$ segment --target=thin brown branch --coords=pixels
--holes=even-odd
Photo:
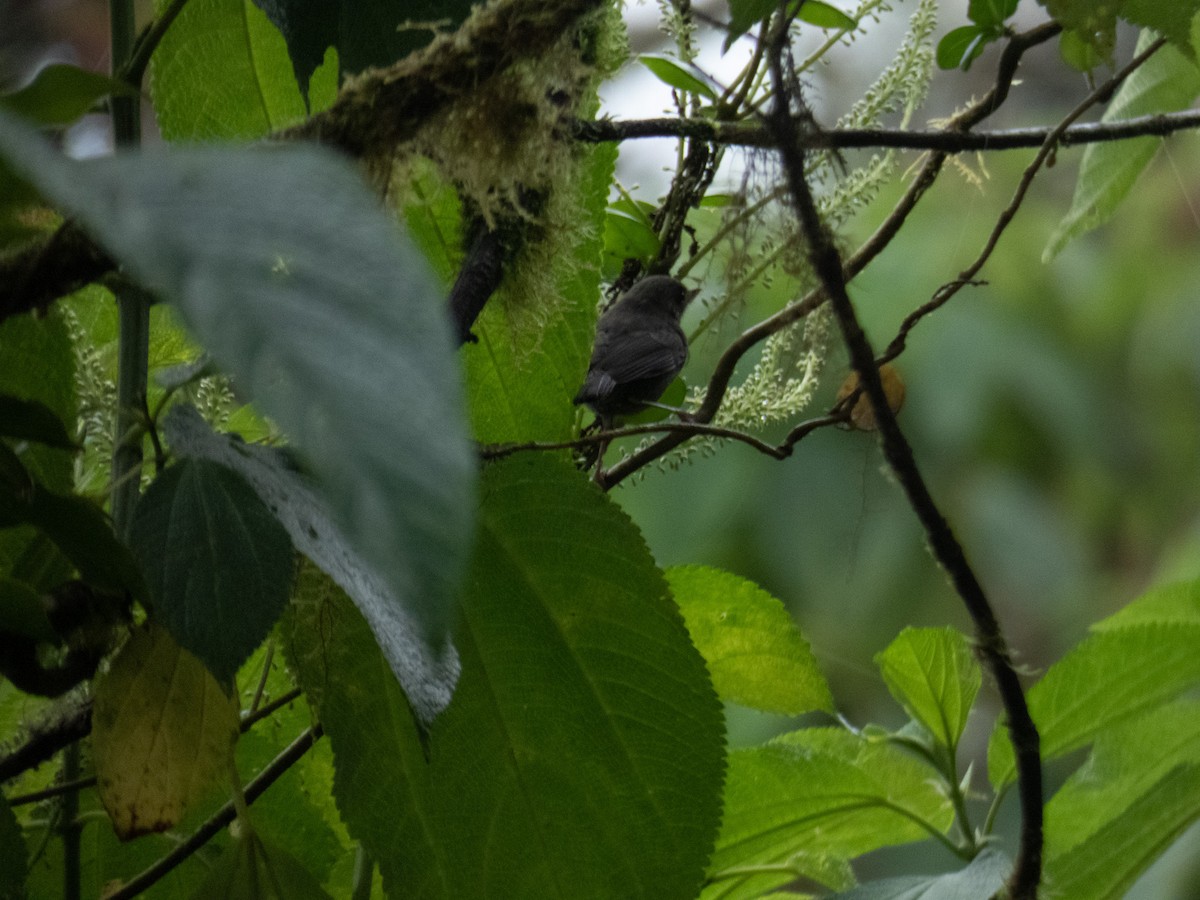
[[[824,287],[818,287],[802,298],[744,332],[727,348],[718,361],[710,378],[702,407],[693,414],[693,421],[701,423],[711,422],[720,406],[735,370],[742,357],[761,341],[802,319],[825,302]],[[844,280],[849,282],[882,252],[900,230],[909,215],[935,181],[947,157],[946,153],[934,152],[929,157],[903,196],[885,220],[868,239],[846,262]],[[948,128],[955,131],[965,131],[981,121],[999,106],[1007,96],[1021,58],[1030,49],[1053,38],[1061,29],[1052,22],[1013,36],[1001,54],[995,83],[985,96],[953,119]],[[595,481],[606,489],[611,488],[641,468],[668,453],[687,439],[687,435],[676,432],[667,435],[598,473]],[[796,134],[797,148],[802,150],[802,136]]]
[[[1053,129],[1049,127],[1029,127],[967,133],[950,129],[922,130],[874,128],[870,129],[845,128],[801,133],[797,139],[805,150],[895,149],[942,152],[952,154],[1038,148],[1043,145]],[[576,138],[589,143],[619,142],[645,138],[693,138],[725,146],[740,146],[765,149],[774,146],[771,132],[757,124],[715,122],[709,119],[663,117],[653,119],[580,121],[576,126]],[[1057,144],[1065,147],[1117,141],[1146,136],[1164,137],[1183,131],[1200,128],[1200,109],[1147,115],[1122,120],[1074,125],[1059,136]]]
[[[188,838],[150,866],[115,890],[105,895],[106,900],[128,900],[150,887],[196,852],[237,817],[233,801],[229,801],[218,810]],[[251,803],[303,756],[323,734],[319,722],[303,732],[271,761],[245,788],[244,795],[247,803]]]
[[[91,730],[91,699],[68,709],[54,713],[52,718],[31,728],[31,735],[24,743],[0,759],[0,783],[36,767],[70,744],[88,735]]]
[[[932,553],[949,576],[974,622],[979,648],[998,687],[1017,754],[1018,783],[1022,801],[1022,825],[1018,854],[1006,888],[1015,900],[1034,900],[1041,877],[1043,836],[1042,782],[1038,735],[1001,630],[988,599],[950,527],[937,506],[921,474],[912,451],[890,407],[869,340],[862,329],[847,291],[844,266],[833,236],[821,217],[805,174],[804,150],[795,141],[797,125],[788,107],[788,82],[784,70],[786,32],[780,28],[773,36],[769,59],[777,103],[767,123],[776,136],[783,168],[797,216],[807,240],[809,260],[830,301],[854,368],[870,401],[875,416],[885,458],[925,531]]]
[[[1109,96],[1125,79],[1144,63],[1166,43],[1165,39],[1159,38],[1106,81],[1095,88],[1049,132],[1034,159],[1025,169],[1012,198],[998,218],[982,249],[973,262],[954,279],[938,289],[932,298],[907,316],[885,352],[879,360],[879,364],[895,359],[905,348],[908,335],[922,319],[945,304],[965,286],[977,284],[976,277],[993,253],[1001,237],[1018,212],[1036,175],[1056,150],[1062,137],[1074,122],[1105,97]]]
[[[603,445],[620,438],[660,433],[679,434],[683,439],[703,435],[742,442],[765,454],[777,459],[787,458],[791,451],[766,442],[754,435],[734,429],[690,420],[678,421],[666,421],[592,432],[571,440],[558,442],[529,442],[481,446],[479,453],[481,459],[493,461],[521,452],[544,452],[568,449],[575,450],[598,444]]]

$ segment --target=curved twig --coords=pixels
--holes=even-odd
[[[921,474],[912,451],[890,407],[869,340],[862,329],[848,294],[844,266],[832,234],[821,217],[804,171],[804,151],[795,139],[797,125],[788,107],[788,82],[783,68],[786,33],[781,28],[774,34],[769,58],[777,101],[766,125],[774,132],[795,210],[807,240],[809,260],[830,301],[852,361],[874,412],[885,458],[924,529],[933,554],[948,575],[973,620],[980,651],[996,683],[1008,720],[1008,726],[1017,757],[1018,784],[1022,800],[1022,824],[1018,854],[1006,887],[1015,900],[1034,900],[1041,877],[1043,838],[1043,797],[1039,737],[1000,627],[984,591],[950,527],[937,506]]]

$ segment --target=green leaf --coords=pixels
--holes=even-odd
[[[1094,633],[1046,671],[1045,676],[1028,691],[1027,698],[1031,713],[1041,735],[1042,759],[1050,760],[1090,743],[1103,729],[1156,707],[1200,683],[1200,623],[1185,624],[1141,624]],[[989,745],[989,776],[997,788],[1010,782],[1014,776],[1013,750],[1005,730],[997,726]]]
[[[701,76],[690,71],[688,65],[661,54],[643,54],[638,57],[639,61],[666,85],[682,91],[699,94],[713,100],[717,99],[717,92]]]
[[[936,50],[936,60],[939,68],[946,70],[961,68],[967,72],[973,62],[982,52],[988,41],[987,31],[976,24],[956,28],[947,33],[938,43]]]
[[[1162,138],[1148,136],[1121,141],[1092,144],[1085,149],[1071,207],[1052,235],[1043,254],[1043,261],[1051,259],[1069,242],[1108,221],[1160,146]],[[1112,122],[1143,115],[1173,111],[1188,108],[1200,92],[1200,70],[1173,47],[1169,46],[1161,49],[1123,83],[1102,117],[1103,122]],[[1154,37],[1144,31],[1138,43],[1139,52],[1147,46]]]
[[[753,583],[721,570],[698,566],[685,566],[667,570],[668,582],[696,647],[705,659],[719,697],[760,710],[795,715],[812,710],[834,711],[833,698],[807,642],[781,602]]]
[[[615,146],[595,147],[581,164],[575,182],[581,218],[587,227],[579,229],[579,240],[572,246],[562,246],[562,260],[544,262],[555,266],[553,295],[562,300],[559,310],[534,334],[528,333],[529,313],[525,317],[526,338],[516,342],[521,320],[507,308],[528,308],[532,298],[512,296],[509,284],[487,304],[474,329],[480,341],[464,346],[462,354],[466,367],[472,425],[476,439],[483,443],[532,440],[565,440],[575,435],[577,408],[570,403],[583,381],[591,353],[600,289],[600,264],[606,199],[616,159]]]
[[[98,790],[116,832],[124,840],[139,835],[171,829],[178,824],[186,808],[199,799],[205,790],[219,780],[238,734],[238,703],[197,658],[179,646],[165,629],[151,623],[138,627],[95,681],[92,742]]]
[[[288,535],[245,481],[236,473],[211,461],[185,460],[165,470],[145,491],[135,509],[130,535],[132,548],[142,566],[155,619],[168,628],[179,644],[200,658],[221,682],[227,682],[268,633],[288,601],[294,557]]]
[[[192,896],[192,900],[321,900],[330,898],[317,880],[299,860],[277,847],[268,844],[255,831],[249,831],[233,842],[213,865],[210,876]]]
[[[1163,585],[1152,589],[1119,611],[1091,626],[1092,632],[1107,631],[1143,624],[1163,624],[1167,623],[1200,625],[1200,579]]]
[[[1169,3],[1164,0],[1124,0],[1120,7],[1120,17],[1134,25],[1155,31],[1170,41],[1172,46],[1194,63],[1197,55],[1192,44],[1192,32],[1194,19],[1200,12],[1200,0],[1173,0]]]
[[[851,30],[855,28],[857,24],[855,20],[837,8],[820,0],[804,0],[797,13],[797,19],[824,29]]]
[[[735,41],[760,22],[764,21],[772,12],[779,8],[779,0],[729,0],[731,18],[726,39],[722,50],[726,52]]]
[[[968,7],[968,16],[971,21],[979,25],[994,29],[1002,25],[1016,10],[1020,0],[970,0]]]
[[[660,242],[657,234],[643,220],[616,209],[609,209],[605,216],[604,247],[604,272],[606,277],[617,278],[626,259],[635,259],[645,262],[651,260],[659,252]]]
[[[1200,702],[1183,700],[1113,726],[1099,735],[1087,762],[1074,773],[1046,806],[1047,872],[1056,885],[1061,880],[1092,885],[1091,889],[1070,892],[1069,896],[1120,896],[1114,885],[1124,885],[1162,849],[1188,823],[1200,815],[1200,790],[1184,791],[1175,796],[1163,796],[1164,782],[1170,783],[1186,769],[1200,770]],[[1157,812],[1150,818],[1134,813],[1134,808],[1146,809],[1152,797]],[[1092,859],[1092,871],[1079,870],[1079,862],[1086,857]],[[1109,885],[1102,891],[1096,886],[1107,881]],[[1120,858],[1122,869],[1113,865]],[[1150,834],[1151,822],[1157,830]]]
[[[139,279],[174,303],[193,334],[293,439],[311,465],[343,531],[433,637],[444,633],[465,565],[471,528],[476,461],[467,437],[450,325],[443,311],[444,295],[418,253],[398,232],[350,164],[317,147],[200,149],[72,163],[52,152],[41,140],[0,118],[0,151],[86,227]]]
[[[77,415],[74,351],[62,312],[56,308],[41,320],[31,316],[11,316],[0,325],[0,392],[41,404],[62,423],[74,423]],[[73,454],[52,446],[32,446],[21,453],[21,461],[39,481],[52,490],[65,493],[73,488]],[[0,412],[0,422],[9,418]]]
[[[337,94],[338,62],[335,56],[317,58],[318,70],[305,96],[300,92],[283,38],[260,9],[244,0],[189,0],[164,36],[153,57],[149,85],[160,130],[166,141],[187,142],[258,138],[307,116],[306,99],[314,112],[328,107]],[[167,6],[167,0],[157,0],[159,13]]]
[[[389,665],[421,722],[427,726],[449,703],[458,675],[458,660],[451,647],[440,656],[421,637],[419,625],[393,591],[347,541],[333,521],[329,509],[314,492],[310,484],[294,471],[282,453],[267,447],[247,445],[234,436],[215,433],[192,407],[176,406],[165,416],[164,435],[175,454],[215,462],[241,475],[290,536],[293,546],[329,575],[348,594],[368,622]]]
[[[0,795],[0,900],[19,900],[25,896],[23,887],[27,870],[27,857],[25,844],[16,819],[5,798]]]
[[[902,877],[867,883],[848,891],[832,895],[828,900],[965,900],[969,898],[986,898],[998,895],[1011,867],[1011,861],[1000,851],[985,848],[965,869],[941,875]]]
[[[110,520],[94,503],[80,496],[55,494],[36,484],[26,491],[15,491],[0,483],[0,530],[19,524],[33,525],[49,537],[75,567],[83,580],[96,587],[113,592],[129,591],[138,596],[142,595],[144,588],[139,570],[129,551],[114,535]]]
[[[127,84],[102,74],[81,69],[76,66],[63,64],[51,64],[42,68],[28,85],[15,92],[0,96],[0,109],[42,126],[65,126],[73,123],[92,110],[99,100],[110,95],[136,95],[135,91]]]
[[[911,716],[926,727],[940,744],[954,754],[981,684],[981,671],[967,639],[952,628],[910,628],[904,629],[890,645],[875,657],[889,691]]]
[[[757,897],[762,891],[791,880],[789,875],[742,874],[733,879],[726,876],[738,867],[796,863],[796,852],[848,859],[881,847],[915,841],[930,836],[920,822],[937,831],[945,832],[953,822],[952,804],[933,783],[931,770],[898,748],[883,742],[873,742],[839,729],[805,729],[780,737],[763,746],[730,752],[722,829],[709,869],[713,890],[704,897]]]
[[[1111,64],[1115,32],[1083,32],[1075,30],[1064,30],[1059,39],[1059,55],[1065,63],[1079,72],[1088,73],[1101,66]]]
[[[305,689],[314,693],[338,763],[337,800],[350,830],[380,863],[387,892],[410,897],[694,898],[718,823],[723,731],[719,705],[667,589],[635,527],[619,509],[569,464],[527,456],[491,465],[485,470],[480,528],[457,638],[464,670],[452,704],[431,728],[426,756],[402,697],[387,677],[366,628],[343,597],[327,583],[303,574],[287,642]]]
[[[309,0],[254,0],[284,35],[300,86],[306,91],[309,77],[322,60],[327,46],[336,48],[344,74],[355,74],[370,66],[386,66],[423,47],[441,30],[452,30],[462,23],[471,12],[471,0],[326,0],[314,3]]]
[[[47,405],[35,400],[26,400],[6,394],[0,394],[0,436],[22,440],[27,440],[62,449],[74,450],[78,446],[68,433],[61,419]]]

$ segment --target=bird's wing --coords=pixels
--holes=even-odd
[[[688,352],[685,336],[678,329],[659,334],[638,330],[624,333],[611,333],[598,335],[592,360],[603,360],[602,367],[593,364],[592,368],[615,384],[620,384],[658,377],[678,372],[686,361]]]

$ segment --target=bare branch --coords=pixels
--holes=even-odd
[[[106,900],[127,900],[141,893],[159,880],[196,852],[237,817],[234,804],[232,800],[224,805],[198,828],[192,835],[146,869],[123,884],[120,888],[105,895]],[[324,733],[319,722],[303,732],[271,761],[245,788],[244,795],[247,803],[251,803],[304,755]]]
[[[836,150],[884,148],[942,152],[951,154],[1037,148],[1043,145],[1054,129],[1047,127],[1031,127],[978,132],[966,132],[954,130],[864,129],[848,128],[801,133],[797,139],[804,150]],[[667,137],[701,139],[718,145],[769,148],[773,146],[772,134],[760,125],[716,122],[706,119],[664,117],[655,119],[582,121],[576,124],[576,136],[582,141],[596,143]],[[1165,137],[1180,131],[1200,128],[1200,110],[1187,110],[1179,112],[1147,115],[1122,120],[1074,125],[1058,136],[1059,146],[1074,146],[1116,141],[1145,136]]]
[[[908,315],[882,357],[878,360],[879,364],[895,359],[905,348],[908,335],[920,320],[946,303],[964,287],[978,283],[975,279],[994,251],[1000,238],[1019,210],[1035,177],[1046,161],[1055,151],[1063,134],[1069,130],[1070,125],[1119,86],[1122,81],[1143,64],[1167,42],[1161,37],[1111,77],[1092,91],[1053,129],[1048,133],[1039,151],[1023,173],[1013,197],[998,218],[983,248],[974,261],[953,280],[939,288],[931,299]]]
[[[1019,850],[1007,887],[1014,900],[1034,900],[1041,877],[1043,836],[1043,801],[1039,738],[998,622],[983,589],[968,562],[964,552],[925,484],[911,449],[889,405],[871,345],[860,324],[848,294],[844,265],[832,234],[822,219],[805,175],[804,152],[796,140],[797,124],[789,108],[789,84],[784,71],[785,30],[779,27],[773,35],[769,58],[777,102],[766,123],[775,135],[795,209],[807,239],[809,259],[828,296],[855,369],[874,411],[884,455],[925,531],[932,552],[948,575],[974,621],[978,646],[996,683],[1008,718],[1009,729],[1017,755],[1018,780],[1022,802],[1022,824]]]

